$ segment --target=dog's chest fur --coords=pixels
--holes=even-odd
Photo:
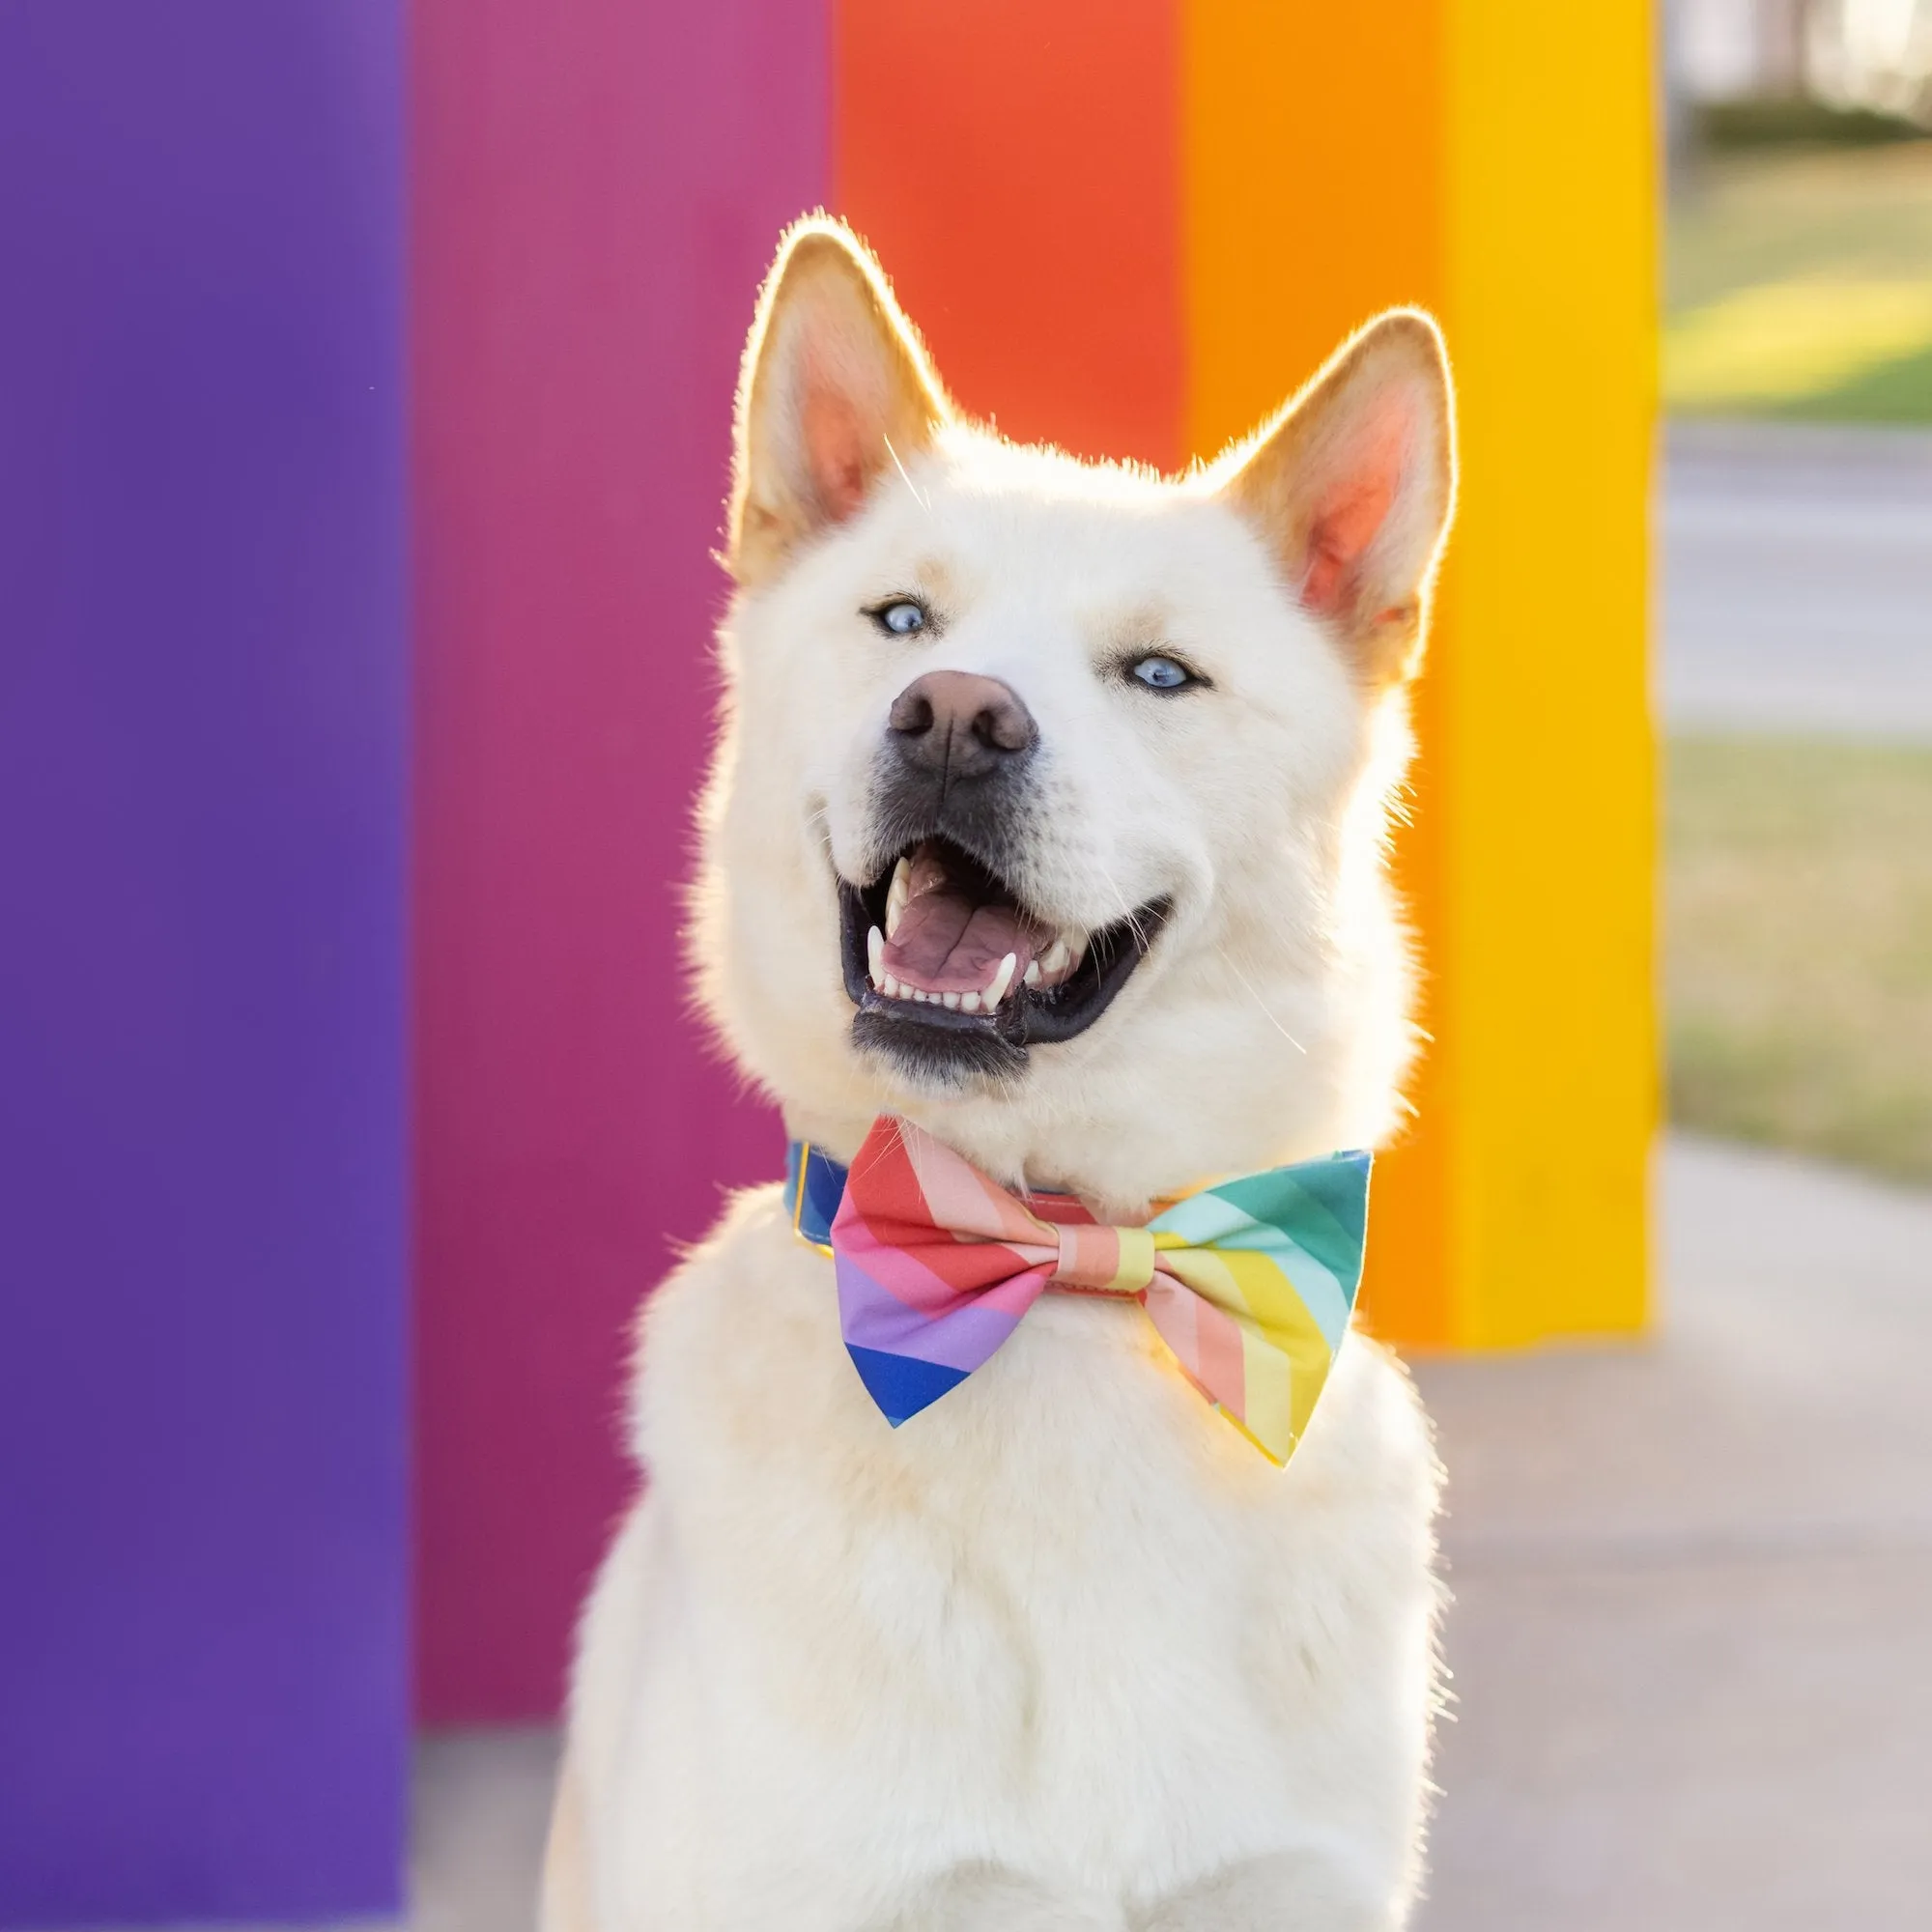
[[[1303,1446],[1278,1470],[1183,1382],[1138,1308],[1050,1293],[986,1368],[899,1431],[887,1428],[842,1354],[830,1262],[794,1237],[774,1188],[743,1196],[718,1236],[661,1290],[645,1319],[634,1428],[649,1493],[621,1537],[587,1616],[573,1745],[594,1802],[599,1922],[610,1929],[890,1924],[900,1894],[951,1865],[986,1860],[1128,1906],[1149,1903],[1240,1861],[1309,1849],[1359,1881],[1363,1897],[1397,1904],[1411,1887],[1434,1675],[1431,1527],[1437,1480],[1425,1424],[1403,1373],[1369,1340],[1349,1339]]]

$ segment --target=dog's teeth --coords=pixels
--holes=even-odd
[[[961,996],[959,1002],[960,1009],[967,1012],[979,1012],[981,1009],[981,997],[978,991],[968,991]]]
[[[1055,941],[1039,963],[1043,975],[1050,978],[1064,973],[1069,965],[1072,957],[1071,952],[1064,938],[1056,937]]]
[[[1017,963],[1016,954],[1009,952],[1003,959],[993,980],[984,992],[983,1001],[986,1010],[996,1009],[1013,979]]]
[[[874,925],[868,929],[867,948],[869,976],[874,986],[882,990],[885,976],[883,960],[885,938],[878,926]]]
[[[1025,984],[1029,987],[1038,987],[1042,976],[1039,959],[1036,958],[1030,961],[1023,977]]]
[[[898,991],[898,983],[895,978],[888,972],[883,975],[878,983],[881,993],[890,998],[897,997]]]
[[[889,938],[895,935],[910,895],[910,878],[909,862],[902,856],[897,863],[889,890],[886,913],[886,930]]]
[[[958,1010],[961,1006],[961,996],[954,992],[947,992],[942,996],[944,1005],[948,1009]]]

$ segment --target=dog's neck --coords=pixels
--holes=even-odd
[[[1068,1163],[1065,1151],[1030,1144],[1030,1133],[987,1109],[955,1104],[882,1104],[874,1111],[859,1114],[827,1114],[810,1109],[784,1109],[787,1137],[807,1143],[848,1167],[875,1121],[884,1114],[914,1121],[997,1183],[1020,1194],[1048,1192],[1074,1195],[1101,1219],[1124,1223],[1142,1219],[1155,1190],[1138,1190],[1127,1177],[1087,1160]]]
[[[1101,1220],[1124,1225],[1142,1221],[1157,1200],[1178,1198],[1208,1182],[1375,1142],[1381,1133],[1380,1121],[1347,1121],[1310,1093],[1311,1106],[1284,1112],[1268,1128],[1235,1136],[1199,1130],[1199,1122],[1166,1117],[1111,1121],[1090,1118],[1043,1122],[1032,1111],[994,1096],[888,1102],[854,1112],[786,1107],[786,1132],[848,1165],[880,1114],[895,1114],[913,1121],[1000,1184],[1015,1191],[1073,1194]]]

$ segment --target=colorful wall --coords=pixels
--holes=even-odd
[[[1430,945],[1430,1031],[1417,1127],[1384,1165],[1370,1287],[1373,1320],[1406,1342],[1476,1347],[1637,1326],[1644,1307],[1646,1148],[1653,1112],[1645,530],[1650,454],[1653,211],[1648,22],[1641,10],[1543,10],[1525,0],[1269,6],[1208,0],[986,0],[969,9],[843,0],[822,12],[739,4],[668,25],[623,7],[554,15],[522,0],[420,0],[417,10],[414,370],[418,563],[418,1231],[423,1466],[421,1696],[433,1719],[549,1709],[569,1612],[623,1486],[610,1454],[622,1334],[664,1246],[708,1221],[718,1182],[770,1173],[777,1130],[725,1092],[680,1010],[671,925],[689,794],[704,742],[703,634],[724,588],[703,553],[717,537],[732,366],[749,298],[781,220],[822,200],[873,241],[959,398],[1014,436],[1177,467],[1248,428],[1377,308],[1422,299],[1446,319],[1463,386],[1467,486],[1421,710],[1427,751],[1400,867]]]
[[[1463,490],[1418,709],[1424,753],[1397,867],[1426,942],[1428,1054],[1415,1086],[1415,1127],[1379,1166],[1366,1305],[1379,1329],[1412,1345],[1488,1347],[1639,1327],[1645,1310],[1646,1154],[1657,1101],[1652,961],[1652,758],[1646,673],[1656,216],[1651,8],[1491,0],[986,0],[967,10],[845,0],[836,7],[832,203],[874,242],[961,399],[1017,435],[1172,465],[1213,454],[1277,404],[1363,319],[1393,302],[1422,301],[1446,325],[1461,396]],[[917,139],[892,104],[912,99]]]
[[[702,1233],[725,1185],[777,1172],[780,1128],[711,1056],[684,1007],[674,929],[713,694],[706,657],[734,366],[757,280],[784,220],[824,202],[874,241],[959,397],[1013,434],[1172,467],[1245,429],[1376,307],[1419,298],[1443,314],[1462,381],[1466,486],[1421,715],[1426,754],[1399,863],[1429,949],[1432,1052],[1376,1208],[1372,1319],[1408,1341],[1477,1346],[1632,1328],[1643,1319],[1644,1158],[1652,1110],[1644,519],[1649,459],[1652,204],[1648,8],[1557,9],[1529,0],[728,1],[684,10],[611,0],[47,0],[0,12],[0,116],[18,156],[0,187],[12,299],[0,313],[0,584],[15,644],[0,660],[0,827],[19,935],[0,955],[7,1212],[0,1220],[0,1926],[386,1911],[399,1888],[408,1726],[554,1711],[574,1610],[626,1491],[615,1429],[629,1321],[674,1242]]]

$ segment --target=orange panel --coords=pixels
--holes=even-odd
[[[1435,612],[1429,647],[1437,670],[1425,669],[1411,700],[1419,753],[1411,777],[1408,819],[1395,840],[1395,883],[1419,942],[1424,969],[1415,1016],[1426,1040],[1406,1091],[1414,1115],[1406,1130],[1377,1160],[1373,1200],[1373,1220],[1361,1293],[1366,1323],[1378,1336],[1410,1346],[1443,1346],[1457,1339],[1456,1273],[1452,1264],[1457,1178],[1454,1170],[1455,1031],[1440,963],[1453,914],[1447,787],[1442,781],[1449,735],[1447,680],[1439,673],[1443,656],[1457,647],[1445,599]]]
[[[1189,453],[1209,457],[1277,406],[1355,327],[1382,308],[1409,301],[1439,309],[1444,294],[1443,184],[1444,35],[1440,5],[1408,0],[1187,0],[1182,19],[1184,309],[1192,349],[1187,413]]]
[[[833,205],[875,246],[958,401],[1019,440],[1051,440],[1083,455],[1131,457],[1171,469],[1183,458],[1184,370],[1179,252],[1179,45],[1175,0],[979,0],[970,6],[916,0],[840,0],[835,10]]]
[[[1187,412],[1189,453],[1208,457],[1278,405],[1352,329],[1380,309],[1408,300],[1443,307],[1446,247],[1442,169],[1445,39],[1441,6],[1406,0],[1258,6],[1250,0],[1188,0],[1183,18],[1185,310],[1191,345]],[[1452,1063],[1440,1044],[1427,1054],[1407,1089],[1418,1118],[1406,1135],[1378,1161],[1364,1308],[1377,1332],[1413,1344],[1451,1338]],[[1413,819],[1398,840],[1397,880],[1414,922],[1437,960],[1450,913],[1439,772],[1444,680],[1437,670],[1417,688],[1419,742]],[[1431,650],[1438,665],[1457,646],[1438,616]],[[1420,1021],[1431,1034],[1447,1034],[1426,994]]]

